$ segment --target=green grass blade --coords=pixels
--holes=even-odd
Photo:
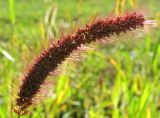
[[[13,24],[15,24],[15,11],[14,2],[16,1],[12,0],[9,0],[9,4],[10,14],[10,22]]]

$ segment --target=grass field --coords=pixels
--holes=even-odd
[[[76,63],[68,61],[62,67],[64,70],[56,77],[52,76],[47,79],[52,81],[56,80],[56,84],[53,85],[46,89],[48,94],[44,96],[42,101],[34,105],[29,109],[29,113],[21,117],[26,118],[76,118],[156,118],[160,118],[160,37],[160,24],[157,24],[158,27],[145,32],[141,31],[137,31],[137,36],[132,37],[128,36],[121,38],[108,45],[92,44],[93,47],[98,47],[94,50],[90,49],[84,53],[85,57],[81,61]],[[40,53],[40,51],[48,47],[50,41],[56,41],[61,35],[63,31],[65,34],[69,33],[78,26],[84,26],[88,22],[92,22],[97,16],[102,18],[117,13],[127,11],[142,10],[147,9],[147,18],[160,20],[160,4],[159,0],[132,0],[124,0],[125,2],[123,5],[123,0],[0,0],[0,118],[17,118],[17,115],[13,112],[14,108],[17,88],[23,72],[27,65],[32,62],[33,58]],[[52,32],[53,40],[49,40],[48,32]],[[113,12],[115,8],[117,11]]]

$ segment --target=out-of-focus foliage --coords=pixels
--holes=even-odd
[[[81,61],[75,64],[67,63],[63,65],[64,71],[57,77],[52,76],[47,79],[50,81],[56,80],[55,84],[46,89],[48,94],[45,96],[43,101],[36,104],[30,109],[28,114],[22,117],[27,118],[48,118],[59,117],[68,118],[72,117],[101,118],[111,117],[116,118],[156,118],[160,117],[160,76],[159,72],[160,58],[160,28],[143,33],[140,29],[134,38],[127,36],[123,42],[118,41],[109,45],[97,45],[96,43],[97,50],[89,50],[85,53],[86,57]],[[0,0],[0,118],[17,118],[16,114],[13,112],[16,95],[21,75],[24,71],[25,66],[31,62],[35,56],[42,50],[48,46],[50,41],[55,41],[65,33],[69,33],[75,30],[79,26],[83,26],[88,22],[93,22],[97,16],[102,17],[115,13],[117,15],[133,9],[144,10],[144,8],[148,9],[147,18],[159,20],[160,18],[160,12],[159,8],[160,4],[159,0],[76,0]],[[50,40],[49,37],[53,37]]]
[[[137,4],[137,0],[115,0],[115,14],[120,15],[121,14],[125,11],[126,7],[133,8],[131,9],[136,8]]]

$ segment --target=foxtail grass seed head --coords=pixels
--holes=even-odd
[[[16,100],[17,109],[15,111],[17,114],[22,115],[26,113],[27,112],[27,108],[31,106],[33,104],[34,100],[33,98],[40,92],[40,88],[44,83],[45,79],[49,74],[52,70],[53,73],[61,63],[65,61],[66,58],[72,54],[72,52],[76,50],[83,44],[89,44],[105,37],[109,37],[115,34],[116,35],[120,35],[121,33],[125,33],[128,31],[134,30],[140,27],[143,27],[145,19],[143,15],[144,14],[135,13],[131,13],[123,16],[115,17],[111,18],[107,18],[103,20],[97,20],[96,22],[89,25],[86,25],[86,27],[82,29],[78,29],[76,33],[72,35],[69,35],[65,37],[63,37],[55,43],[52,43],[48,49],[44,51],[37,57],[36,57],[31,66],[24,75],[22,79],[22,83],[19,88],[18,97]]]

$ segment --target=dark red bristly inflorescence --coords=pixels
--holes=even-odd
[[[109,37],[113,35],[114,34],[118,35],[121,33],[126,33],[126,31],[129,31],[135,29],[139,27],[143,27],[143,24],[145,20],[143,15],[142,14],[132,13],[133,14],[128,14],[123,16],[112,18],[107,18],[103,20],[99,20],[93,24],[85,26],[87,27],[83,29],[79,29],[74,35],[70,35],[66,37],[64,37],[55,44],[51,44],[51,45],[48,50],[44,51],[37,57],[36,58],[34,62],[30,68],[25,74],[23,78],[23,81],[19,89],[18,96],[17,100],[16,98],[16,103],[20,111],[25,111],[33,102],[33,97],[39,92],[40,88],[40,87],[44,82],[45,78],[49,75],[50,72],[56,70],[59,64],[60,64],[75,50],[83,44],[88,44],[95,41],[105,37]]]

